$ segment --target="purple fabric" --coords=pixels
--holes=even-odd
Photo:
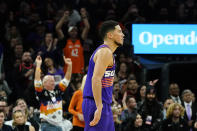
[[[96,109],[96,106],[94,100],[92,99],[85,98],[84,100],[83,98],[82,109],[83,113],[85,122],[85,126],[84,131],[115,131],[113,118],[113,114],[112,113],[110,104],[104,103],[103,102],[103,107],[101,115],[101,118],[97,125],[93,126],[89,126],[90,122],[92,121],[94,117],[94,113]]]
[[[109,104],[112,103],[112,97],[113,87],[113,80],[115,72],[115,59],[114,62],[113,67],[108,67],[106,70],[105,74],[102,79],[102,101]],[[93,98],[92,87],[92,78],[95,64],[93,59],[95,54],[98,50],[99,49],[105,47],[109,48],[108,47],[107,45],[100,45],[94,52],[91,57],[89,63],[88,71],[86,81],[84,88],[83,94],[83,98]],[[112,84],[110,84],[108,83],[112,83]]]
[[[191,120],[191,116],[190,105],[188,103],[186,109],[187,107],[187,115],[189,120]]]

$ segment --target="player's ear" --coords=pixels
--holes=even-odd
[[[113,37],[113,33],[111,31],[107,33],[107,38],[111,39]]]

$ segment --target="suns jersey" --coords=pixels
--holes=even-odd
[[[83,47],[80,40],[79,39],[74,43],[69,39],[68,38],[67,43],[64,49],[63,48],[64,56],[67,58],[71,58],[72,64],[72,73],[83,73],[84,65],[84,60]],[[66,74],[67,66],[68,65],[65,65],[64,67],[64,71]]]
[[[113,56],[113,66],[108,66],[105,72],[101,82],[102,82],[102,101],[109,104],[112,103],[112,95],[113,87],[113,83],[115,72],[115,60]],[[95,53],[101,48],[110,48],[106,45],[100,45],[94,52],[91,57],[89,63],[88,71],[86,81],[83,92],[83,98],[92,98],[93,100],[92,83],[92,78],[94,70],[95,65],[94,60]]]
[[[55,124],[59,124],[57,123],[62,122],[63,118],[62,100],[62,96],[67,87],[63,80],[57,85],[56,85],[54,90],[52,91],[48,91],[45,89],[43,87],[42,83],[36,84],[35,85],[36,96],[37,98],[40,102],[40,118],[41,118],[54,125]]]

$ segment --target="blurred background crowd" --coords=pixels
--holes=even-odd
[[[194,0],[71,0],[4,0],[0,0],[0,96],[0,117],[3,110],[6,123],[9,125],[9,121],[13,120],[10,125],[17,124],[17,122],[27,123],[39,131],[40,120],[39,119],[39,101],[37,100],[33,84],[35,69],[35,59],[38,54],[43,58],[42,71],[42,76],[48,74],[53,75],[57,84],[63,78],[67,68],[64,64],[63,58],[63,54],[67,57],[71,58],[73,64],[72,79],[70,84],[63,96],[63,104],[64,118],[68,120],[72,121],[72,117],[75,113],[70,113],[68,109],[74,92],[80,89],[83,76],[87,73],[88,62],[90,57],[93,52],[102,42],[98,35],[98,29],[102,22],[106,20],[115,20],[119,22],[125,35],[124,45],[115,52],[116,64],[116,75],[114,84],[112,110],[114,115],[114,121],[117,131],[141,130],[145,131],[170,130],[190,131],[196,129],[193,129],[196,118],[197,107],[195,103],[195,92],[188,87],[184,87],[174,79],[174,81],[170,81],[167,89],[169,93],[165,99],[160,100],[157,92],[161,82],[158,75],[153,79],[144,79],[141,72],[145,68],[138,58],[133,52],[133,47],[131,41],[131,23],[178,23],[183,24],[190,23],[197,23],[197,2]],[[191,57],[185,56],[167,56],[165,60],[174,61],[191,60]],[[20,114],[17,107],[26,112],[23,120],[17,120],[15,116],[16,113]],[[175,118],[179,119],[178,124]]]

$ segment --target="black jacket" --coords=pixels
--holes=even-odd
[[[166,119],[162,122],[161,131],[187,131],[189,129],[187,125],[187,123],[184,119],[180,118],[180,121],[177,123],[172,122],[172,118],[167,118],[169,119]]]
[[[191,120],[193,120],[192,127],[189,128],[192,128],[194,130],[193,126],[194,127],[195,120],[197,119],[196,117],[197,109],[197,103],[192,103],[191,107],[192,113]],[[185,121],[189,121],[186,111],[185,111],[184,115],[184,119]],[[188,107],[185,107],[184,102],[182,102],[182,106],[186,109]],[[189,129],[187,130],[189,131]]]
[[[160,103],[156,100],[152,101],[151,104],[147,102],[149,101],[145,100],[143,104],[140,106],[138,111],[140,115],[141,115],[143,120],[144,130],[151,131],[158,131],[160,127],[160,124],[163,118],[163,112],[162,114],[163,107],[161,103]],[[148,117],[151,117],[150,123],[148,125],[147,122]]]
[[[11,126],[10,126],[3,124],[2,128],[0,128],[0,131],[13,131]]]

